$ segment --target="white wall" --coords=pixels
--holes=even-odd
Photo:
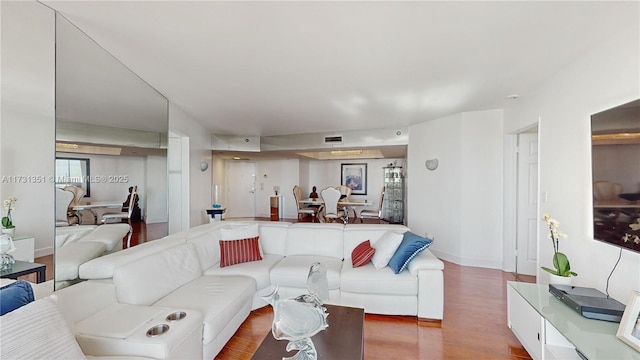
[[[35,257],[53,254],[54,222],[54,187],[50,178],[54,173],[55,98],[54,37],[55,32],[54,12],[48,8],[33,1],[7,2],[2,0],[1,5],[2,60],[1,67],[1,113],[0,134],[2,147],[0,149],[1,164],[0,175],[4,179],[0,183],[0,198],[5,199],[9,196],[17,196],[16,210],[12,213],[17,235],[35,235]]]
[[[204,173],[200,167],[201,162],[205,161],[210,165],[212,164],[211,145],[211,133],[201,125],[174,103],[169,102],[169,131],[177,133],[188,138],[189,148],[189,162],[188,166],[189,178],[189,189],[191,190],[189,196],[189,228],[209,222],[204,209],[211,208],[212,188],[212,165]]]
[[[274,186],[279,186],[280,190],[278,194],[284,196],[284,218],[293,219],[297,218],[297,208],[294,200],[293,189],[294,185],[299,184],[299,160],[295,159],[289,159],[285,160],[266,160],[256,161],[256,217],[270,217],[270,197],[274,195]]]
[[[590,123],[590,116],[606,109],[640,98],[640,34],[636,24],[627,28],[622,28],[619,36],[611,37],[607,42],[595,47],[533,91],[523,95],[511,108],[505,110],[505,131],[510,133],[533,123],[539,119],[540,213],[549,213],[561,223],[561,230],[570,237],[561,243],[561,250],[568,255],[572,268],[580,275],[574,280],[574,285],[594,287],[604,292],[607,279],[618,257],[619,248],[593,240],[592,193]],[[620,263],[610,280],[609,293],[618,300],[625,303],[633,289],[640,290],[640,254],[624,250]],[[551,267],[552,251],[543,222],[539,221],[538,265]],[[547,274],[538,269],[538,282],[548,282]]]
[[[145,221],[147,224],[156,223],[166,223],[168,220],[168,168],[166,156],[146,156],[146,199],[143,211],[145,215]]]
[[[502,266],[502,232],[503,134],[503,115],[501,110],[491,110],[458,114],[409,126],[408,167],[410,195],[408,199],[408,226],[418,234],[428,233],[435,238],[431,251],[443,259],[464,265],[498,268]],[[439,167],[433,171],[425,169],[425,160],[434,158],[439,160]]]
[[[169,209],[168,233],[170,234],[189,229],[190,208],[189,195],[190,194],[188,165],[189,161],[188,152],[189,143],[187,137],[182,137],[175,133],[170,131],[168,139],[167,161],[168,171],[168,205]]]
[[[499,110],[462,113],[462,131],[461,135],[462,145],[462,201],[461,216],[463,223],[461,229],[462,249],[462,257],[471,261],[463,261],[462,264],[493,268],[502,268],[502,249],[503,227],[500,221],[503,217],[503,196],[504,192],[503,179],[503,111]]]
[[[212,191],[211,204],[215,203],[215,190],[217,185],[218,191],[218,198],[217,200],[220,205],[226,204],[225,182],[225,160],[212,154],[212,185],[213,183]]]

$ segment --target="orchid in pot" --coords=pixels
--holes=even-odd
[[[549,214],[543,214],[543,218],[549,229],[549,234],[548,236],[552,241],[554,251],[553,262],[554,269],[546,267],[540,267],[544,270],[553,275],[563,277],[577,276],[578,274],[572,271],[571,272],[570,263],[566,255],[559,251],[559,238],[566,238],[567,235],[558,230],[559,224],[557,220],[551,218]]]
[[[15,227],[12,221],[11,212],[13,210],[15,210],[15,203],[18,199],[10,195],[10,197],[3,201],[3,205],[6,211],[7,211],[7,215],[3,217],[2,217],[1,221],[3,230],[4,229],[10,229],[12,232]]]

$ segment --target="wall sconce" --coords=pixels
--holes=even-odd
[[[428,170],[433,171],[438,168],[439,163],[437,158],[433,158],[435,159],[430,159],[425,161],[425,166]]]
[[[208,162],[204,161],[203,160],[200,164],[200,168],[203,172],[207,170],[209,166]]]

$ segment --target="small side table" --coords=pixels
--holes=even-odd
[[[214,208],[212,209],[206,209],[207,214],[211,216],[210,222],[218,221],[222,221],[223,220],[223,216],[226,210],[226,208]]]
[[[46,279],[46,265],[44,264],[35,263],[16,260],[12,268],[0,271],[0,278],[7,278],[16,280],[20,276],[27,275],[33,273],[37,273],[37,283],[43,283]]]

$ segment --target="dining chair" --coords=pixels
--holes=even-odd
[[[384,199],[384,189],[385,191],[384,185],[381,190],[380,194],[378,206],[377,210],[362,210],[360,213],[360,222],[363,223],[363,218],[374,219],[378,219],[378,221],[382,220],[382,206]]]
[[[332,187],[327,188],[322,190],[321,194],[324,204],[324,219],[332,222],[340,219],[344,219],[344,212],[338,209],[338,202],[340,199],[341,195],[340,191]]]
[[[339,185],[341,186],[336,186],[335,188],[340,191],[341,195],[340,198],[341,200],[350,197],[352,190],[351,188],[345,185]],[[347,212],[347,219],[348,217],[349,210],[353,211],[354,220],[357,216],[355,208],[351,208],[346,206],[342,209]]]
[[[342,185],[334,187],[341,192],[341,198],[347,197],[351,195],[352,189],[349,187],[345,185]]]
[[[55,223],[56,227],[61,226],[69,226],[70,224],[68,220],[68,207],[72,202],[74,195],[71,191],[64,190],[56,187],[55,204],[56,204],[55,209],[56,221]]]
[[[74,195],[72,200],[68,207],[67,214],[68,212],[67,218],[74,218],[76,224],[80,225],[81,221],[81,216],[77,213],[79,212],[72,209],[74,206],[81,205],[82,200],[86,192],[84,188],[76,186],[71,185],[67,185],[62,189],[64,190],[72,192]]]
[[[129,201],[128,211],[124,212],[108,212],[103,214],[101,220],[101,224],[106,224],[110,220],[122,220],[126,219],[129,225],[129,230],[127,244],[127,248],[129,248],[132,235],[133,231],[132,222],[132,215],[135,205],[135,201],[137,197],[137,186],[133,186],[133,188],[131,191]]]
[[[293,192],[296,205],[297,209],[298,220],[300,220],[301,216],[305,216],[309,215],[312,216],[312,222],[316,222],[315,221],[317,214],[317,208],[307,207],[302,207],[300,203],[299,202],[301,199],[301,190],[299,186],[296,184],[293,188]]]

